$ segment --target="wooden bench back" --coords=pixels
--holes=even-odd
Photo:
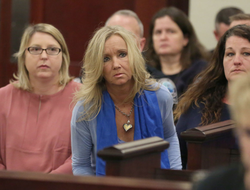
[[[226,121],[220,122],[212,124],[206,126],[198,127],[185,131],[181,133],[181,137],[187,142],[188,155],[188,159],[187,168],[190,170],[212,169],[213,168],[224,165],[229,165],[239,160],[240,156],[236,143],[237,145],[233,132],[234,128],[234,124],[232,120],[228,120]]]
[[[24,172],[4,171],[0,171],[0,189],[3,190],[58,190],[118,190],[116,189],[123,190],[157,190],[155,189],[164,190],[191,190],[191,184],[187,182],[179,182],[158,180],[144,179],[138,179],[115,177],[103,177],[79,176],[67,175],[51,174],[47,174],[31,172]]]

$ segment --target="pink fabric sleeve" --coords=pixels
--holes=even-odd
[[[72,169],[72,161],[71,156],[63,163],[65,164],[63,164],[56,169],[51,171],[50,173],[53,174],[73,174]],[[1,165],[0,167],[1,169]]]

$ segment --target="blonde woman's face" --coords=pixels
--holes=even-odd
[[[104,51],[103,68],[103,73],[107,89],[117,87],[126,86],[130,88],[133,84],[132,79],[132,73],[130,67],[128,56],[128,51],[127,46],[125,42],[121,37],[117,35],[112,35],[105,43]]]
[[[61,67],[62,63],[62,52],[58,52],[60,53],[56,55],[48,55],[45,50],[43,50],[41,54],[36,55],[32,54],[27,50],[26,49],[25,56],[25,65],[28,71],[31,82],[34,80],[44,81],[49,80],[53,80],[58,81],[59,75],[59,71]],[[47,49],[48,48],[52,48],[49,50],[53,51],[56,47],[61,49],[60,44],[50,35],[46,33],[38,32],[36,32],[31,38],[27,47],[27,48],[31,47],[36,49],[37,48]]]
[[[248,72],[250,72],[250,44],[248,40],[247,39],[236,36],[232,36],[227,39],[225,46],[225,52],[223,61],[224,71],[226,78],[229,82],[233,80],[239,76]]]

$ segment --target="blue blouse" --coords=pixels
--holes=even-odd
[[[85,108],[82,106],[82,102],[78,102],[74,108],[72,116],[71,125],[71,130],[72,152],[72,163],[73,171],[74,175],[95,175],[96,157],[97,153],[96,149],[97,147],[96,132],[97,121],[96,118],[90,121],[83,121],[77,122],[77,120],[81,115]],[[156,94],[161,114],[162,122],[163,123],[164,139],[170,143],[168,150],[169,161],[171,169],[181,169],[182,167],[181,163],[179,142],[173,120],[173,115],[172,110],[173,102],[172,97],[170,93],[166,87],[162,86],[156,92]]]

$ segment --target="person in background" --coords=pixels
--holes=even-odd
[[[188,85],[192,83],[195,76],[206,67],[207,63],[205,60],[207,57],[207,52],[203,46],[201,45],[189,20],[185,13],[178,9],[174,7],[168,7],[160,10],[152,17],[149,30],[148,49],[146,53],[149,64],[164,73],[164,76],[161,76],[160,82],[167,86],[170,90],[174,99],[174,103],[177,104],[180,96],[186,91]]]
[[[50,24],[40,23],[41,24],[31,25],[25,29],[21,41],[20,49],[15,55],[18,59],[18,73],[14,76],[16,80],[11,81],[9,85],[0,88],[0,108],[0,170],[32,171],[48,173],[63,173],[72,174],[72,170],[70,132],[70,121],[72,113],[70,107],[73,97],[73,93],[79,88],[79,84],[72,81],[72,79],[69,75],[69,67],[70,59],[68,49],[65,41],[60,31]]]
[[[236,78],[250,71],[250,26],[242,25],[238,25],[228,30],[221,38],[218,43],[208,67],[197,76],[196,82],[192,84],[184,94],[181,100],[177,106],[174,114],[177,121],[176,127],[178,136],[180,141],[181,152],[182,156],[183,168],[186,168],[187,158],[187,152],[186,143],[180,136],[181,132],[182,132],[195,127],[202,126],[222,121],[231,119],[228,106],[227,92],[230,87],[231,82]]]
[[[233,81],[229,89],[229,95],[230,109],[232,117],[236,124],[235,129],[235,133],[238,140],[240,149],[241,157],[241,162],[226,167],[218,168],[211,172],[206,178],[194,185],[194,190],[212,190],[216,189],[225,190],[250,190],[250,153],[249,149],[250,143],[250,121],[249,117],[250,109],[250,77],[249,73]]]
[[[78,92],[75,97],[76,105],[74,108],[71,122],[73,174],[76,175],[105,175],[105,162],[97,156],[97,152],[102,149],[117,144],[146,138],[154,136],[158,136],[164,139],[170,143],[170,147],[162,153],[161,164],[161,168],[181,169],[181,165],[179,144],[173,120],[172,109],[173,101],[170,93],[164,86],[160,86],[155,80],[151,78],[145,67],[145,62],[139,49],[135,35],[122,27],[118,26],[107,26],[98,30],[90,41],[85,54],[83,62],[84,79],[82,88]]]
[[[230,28],[232,28],[234,26],[242,24],[245,24],[250,26],[250,14],[245,14],[241,13],[241,14],[234,15],[230,17]]]
[[[213,32],[215,37],[218,42],[219,40],[223,35],[230,27],[230,20],[229,18],[234,15],[241,13],[245,13],[242,10],[236,7],[228,7],[221,9],[217,14],[215,20],[215,30]]]
[[[136,13],[130,10],[125,9],[123,10],[119,10],[112,14],[107,20],[105,24],[105,26],[120,26],[133,33],[136,35],[139,44],[139,48],[142,53],[143,50],[146,42],[146,38],[144,36],[144,29],[143,25],[141,21]]]

